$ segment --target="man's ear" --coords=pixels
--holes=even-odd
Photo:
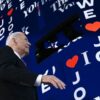
[[[12,38],[13,43],[16,45],[17,45],[17,42],[16,38]]]

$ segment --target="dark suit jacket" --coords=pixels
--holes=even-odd
[[[23,62],[15,55],[13,51],[10,47],[7,46],[5,47],[0,48],[0,100],[37,100],[36,86],[35,88],[34,85],[36,79],[38,75],[33,73],[29,72]]]

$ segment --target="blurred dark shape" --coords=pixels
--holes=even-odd
[[[65,45],[61,45],[56,48],[51,48],[53,47],[49,48],[45,48],[44,44],[46,43],[44,42],[49,42],[53,43],[53,42],[57,41],[57,34],[58,36],[59,32],[63,32],[62,35],[63,33],[68,40],[69,38],[69,41],[71,41],[76,38],[82,35],[82,33],[77,31],[77,30],[74,29],[72,25],[73,25],[73,23],[79,19],[79,17],[76,13],[76,15],[73,15],[68,18],[65,20],[52,30],[46,35],[39,40],[36,44],[36,57],[37,63],[39,63],[45,59],[49,56],[51,55],[59,49],[63,47]]]

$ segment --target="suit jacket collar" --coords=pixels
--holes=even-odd
[[[21,61],[21,59],[17,56],[16,55],[12,49],[11,47],[7,46],[0,48],[0,65],[3,64],[8,63],[12,64],[16,64],[21,67],[26,68],[25,64]]]
[[[16,56],[18,56],[19,59],[21,59],[20,55],[15,51],[14,52]]]

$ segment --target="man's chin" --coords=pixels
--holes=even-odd
[[[29,53],[29,51],[27,51],[26,50],[25,55],[28,55]]]

